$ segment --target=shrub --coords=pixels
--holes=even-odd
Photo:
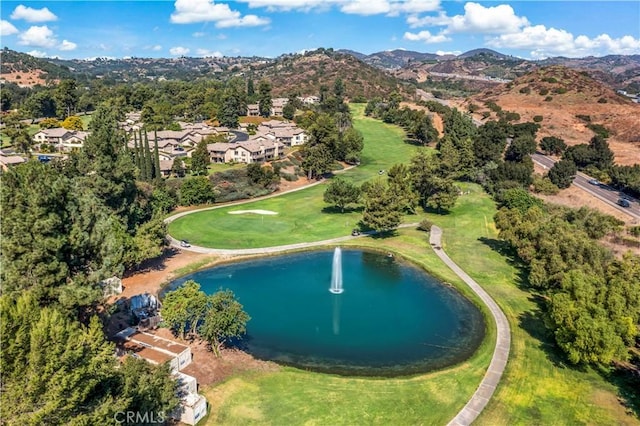
[[[551,182],[549,178],[540,176],[535,174],[532,186],[535,193],[540,193],[546,195],[553,195],[557,194],[560,190],[556,185]]]
[[[298,180],[298,176],[295,174],[293,174],[285,172],[281,172],[280,175],[281,177],[287,181],[293,182]]]
[[[542,120],[543,122],[543,116],[539,115],[537,115],[533,117],[533,121],[537,123],[541,122]]]
[[[539,94],[543,96],[547,95],[549,92],[550,91],[546,88],[542,88],[541,90],[540,88]]]
[[[506,121],[517,121],[521,118],[519,114],[515,112],[507,112],[504,117]]]
[[[491,113],[488,111],[483,111],[482,114],[483,119],[486,119],[490,117]]]
[[[554,88],[554,93],[559,94],[563,94],[567,93],[567,89],[564,87],[559,87],[555,89]]]
[[[575,116],[575,117],[583,121],[587,122],[591,122],[591,117],[588,115],[579,114]]]
[[[427,219],[423,219],[419,224],[417,228],[418,230],[426,232],[430,232],[433,223]]]
[[[522,88],[518,91],[522,94],[529,94],[531,90],[529,86],[526,86]]]
[[[600,124],[588,124],[587,127],[599,136],[603,138],[608,138],[610,134],[608,129],[607,128]]]
[[[602,97],[600,98],[599,98],[597,102],[601,104],[607,103],[607,99],[603,97]]]
[[[628,229],[629,234],[630,234],[636,237],[640,237],[640,226],[633,226]]]
[[[545,102],[549,102],[553,100],[553,97],[549,96],[547,96],[544,100]]]

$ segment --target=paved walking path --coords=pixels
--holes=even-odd
[[[377,231],[365,231],[356,236],[351,235],[313,242],[306,242],[277,246],[260,248],[242,249],[221,249],[202,247],[199,246],[181,247],[180,242],[167,234],[171,246],[184,250],[202,253],[225,255],[244,255],[257,254],[276,253],[285,251],[319,246],[330,245],[357,238],[374,235],[378,233]],[[414,227],[418,226],[418,223],[400,224],[398,228]]]
[[[477,294],[489,309],[496,323],[497,333],[496,344],[491,362],[487,371],[479,386],[471,398],[459,413],[449,422],[449,426],[464,426],[469,425],[478,417],[489,401],[495,391],[507,364],[510,348],[510,329],[508,321],[505,315],[488,293],[457,265],[449,257],[442,249],[442,230],[435,225],[431,227],[430,242],[435,252],[446,265],[451,269]]]
[[[489,367],[475,393],[459,413],[449,422],[448,426],[468,426],[478,417],[489,401],[495,391],[507,364],[510,348],[510,329],[508,321],[505,315],[489,294],[455,263],[449,257],[442,249],[442,229],[434,225],[431,229],[430,236],[430,243],[438,257],[451,269],[476,293],[489,309],[496,323],[497,335],[495,348]],[[376,231],[368,231],[356,236],[346,236],[314,242],[307,242],[270,247],[246,249],[223,249],[209,248],[197,246],[181,247],[179,241],[167,234],[171,246],[184,250],[203,253],[226,255],[241,255],[275,253],[284,251],[318,246],[329,245],[365,236],[376,234]],[[179,213],[164,220],[169,223],[178,218],[198,211],[218,209],[232,205],[239,205],[257,201],[257,199],[243,201]],[[317,182],[311,185],[295,189],[288,192],[299,191],[322,182]],[[282,192],[259,198],[264,199],[281,195],[287,192]],[[416,227],[417,223],[399,225],[399,228],[410,227]]]

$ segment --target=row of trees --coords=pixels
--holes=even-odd
[[[248,314],[243,310],[243,306],[236,300],[232,290],[221,290],[210,296],[200,290],[200,285],[193,280],[189,280],[176,290],[167,293],[163,300],[163,306],[161,311],[163,319],[175,333],[183,338],[187,335],[196,335],[208,342],[216,355],[220,357],[220,349],[233,338],[239,338],[246,333],[246,325],[250,318]]]
[[[301,150],[303,157],[302,167],[307,173],[309,179],[320,176],[330,171],[336,161],[343,161],[353,165],[360,162],[360,155],[364,146],[362,134],[353,127],[349,108],[343,101],[344,86],[341,79],[337,79],[332,96],[324,91],[321,97],[321,101],[315,111],[309,110],[296,118],[297,124],[306,129],[309,138]]]
[[[324,201],[335,206],[343,213],[347,207],[354,207],[361,204],[363,208],[362,224],[367,227],[379,231],[386,231],[395,229],[401,222],[402,215],[408,213],[413,214],[419,205],[426,209],[432,209],[440,213],[450,210],[455,204],[460,192],[453,179],[443,162],[440,155],[419,151],[411,160],[410,165],[400,164],[393,165],[388,171],[386,180],[379,178],[366,182],[360,187],[338,177],[332,179],[324,194]]]
[[[411,109],[407,107],[400,109],[401,95],[394,91],[386,101],[379,98],[375,98],[369,101],[365,109],[365,115],[375,117],[383,120],[384,122],[396,124],[405,129],[408,135],[422,144],[426,144],[438,141],[438,132],[433,125],[431,117],[423,111],[419,110]]]
[[[607,364],[614,360],[625,360],[628,356],[627,346],[633,345],[638,334],[640,317],[640,257],[629,254],[620,259],[614,258],[610,252],[599,244],[597,239],[621,226],[619,221],[586,208],[578,210],[547,206],[534,199],[530,203],[506,204],[496,215],[496,223],[500,231],[500,237],[513,246],[528,270],[528,284],[544,294],[546,324],[552,332],[558,345],[572,363],[598,363]],[[522,199],[531,196],[524,192],[513,198]]]
[[[93,315],[86,326],[69,316],[69,311],[56,307],[40,307],[40,302],[33,292],[28,291],[16,297],[4,293],[0,298],[0,331],[2,335],[0,366],[3,376],[0,402],[3,407],[3,422],[7,424],[61,425],[68,424],[107,424],[113,421],[117,413],[130,411],[154,413],[166,416],[176,408],[179,402],[177,382],[171,378],[168,365],[157,367],[129,356],[121,365],[114,356],[115,346],[105,340],[101,322]]]
[[[118,129],[115,116],[109,109],[100,108],[96,112],[83,150],[64,161],[55,161],[46,165],[34,160],[4,172],[0,192],[3,223],[3,237],[0,241],[0,277],[3,284],[0,305],[2,391],[0,395],[2,406],[12,408],[3,412],[4,420],[10,424],[102,424],[111,420],[117,412],[145,410],[167,414],[177,406],[176,385],[167,367],[156,367],[131,358],[120,366],[114,356],[114,345],[107,342],[97,315],[103,296],[101,281],[162,253],[166,231],[160,216],[173,207],[164,187],[135,179],[140,174],[123,135]]]

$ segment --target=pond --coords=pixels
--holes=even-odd
[[[211,294],[221,289],[231,289],[251,318],[247,326],[247,334],[239,344],[241,348],[256,357],[304,369],[346,375],[375,376],[402,376],[440,369],[463,361],[473,354],[484,338],[485,328],[484,317],[476,306],[453,288],[440,282],[416,266],[382,253],[359,250],[341,250],[341,293],[333,294],[329,288],[335,285],[335,251],[323,250],[248,260],[200,271],[175,281],[170,288],[174,288],[191,279],[199,283],[206,293]]]

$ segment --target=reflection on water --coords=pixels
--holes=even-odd
[[[331,279],[333,250],[326,250],[254,259],[200,271],[175,281],[170,288],[192,279],[201,284],[202,290],[211,295],[222,287],[231,289],[252,319],[247,325],[247,337],[242,343],[243,349],[257,357],[308,369],[348,375],[394,376],[419,373],[445,367],[467,359],[478,347],[484,336],[485,323],[480,311],[454,289],[446,286],[413,265],[382,253],[342,249],[342,274],[346,291],[338,295],[326,290]]]
[[[333,313],[332,321],[333,327],[333,335],[340,335],[340,303],[341,297],[337,294],[332,295]]]

